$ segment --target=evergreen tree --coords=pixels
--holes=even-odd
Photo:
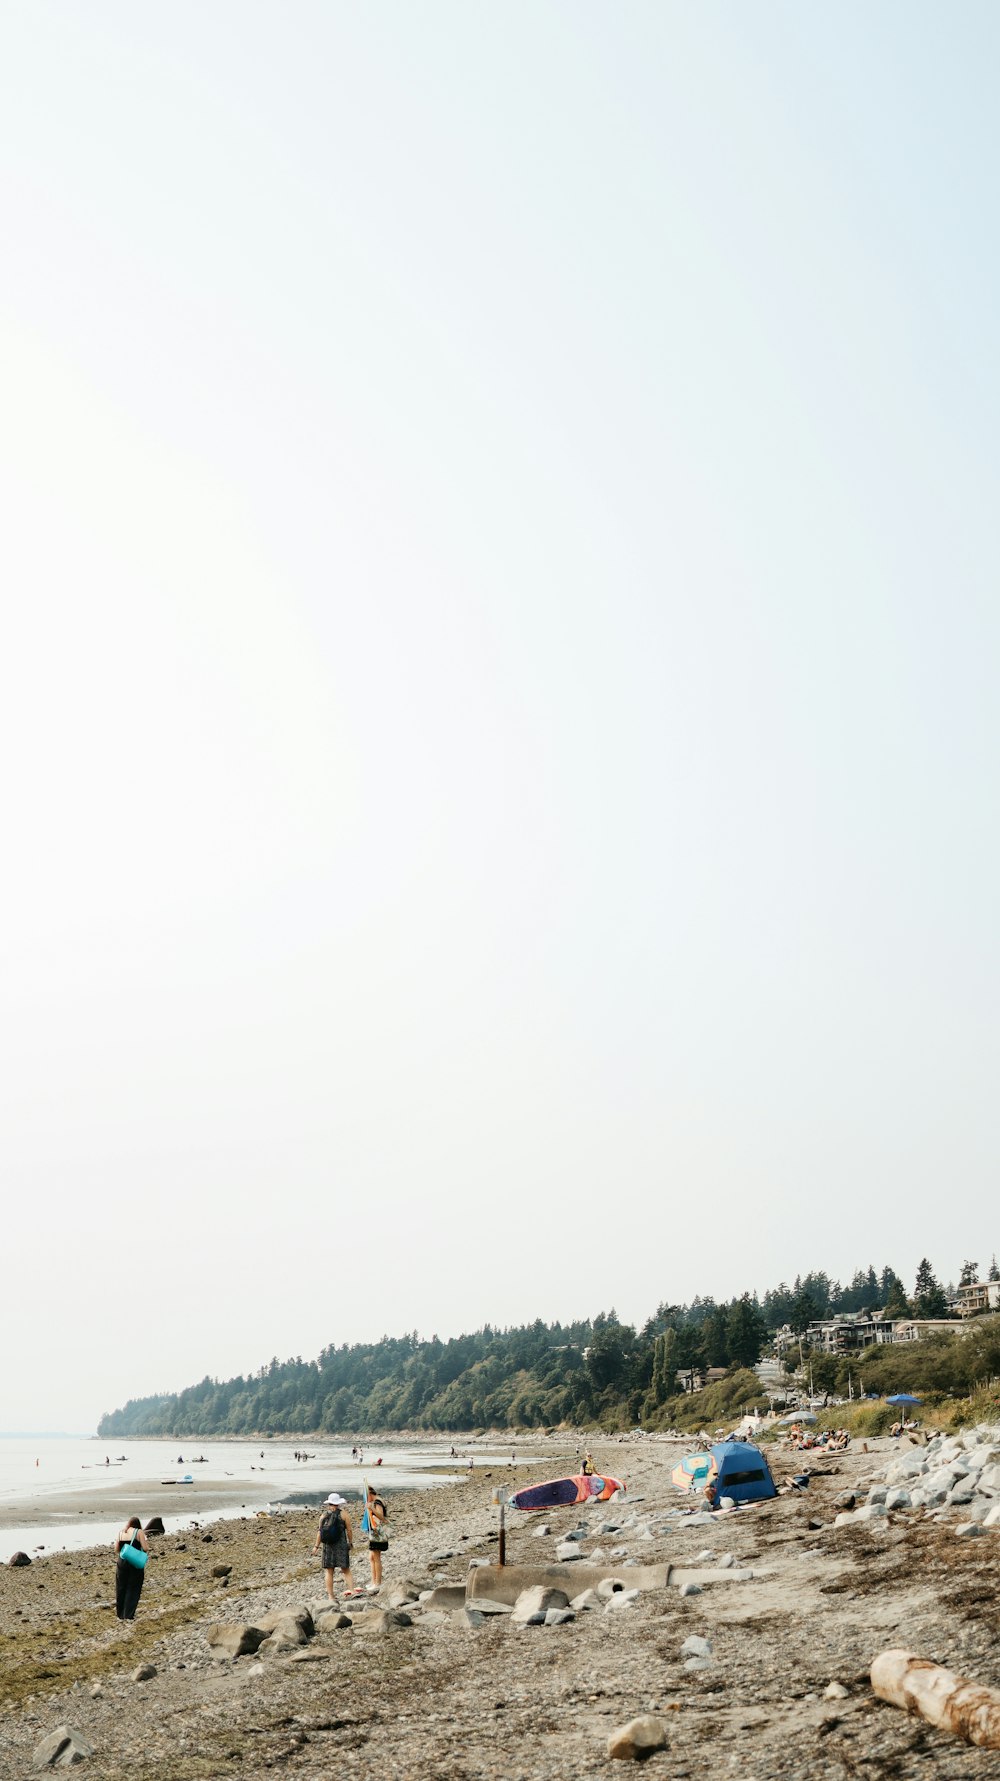
[[[918,1267],[913,1300],[914,1315],[919,1318],[941,1318],[947,1314],[947,1304],[944,1292],[936,1278],[928,1258],[923,1258]]]
[[[727,1324],[729,1359],[732,1364],[748,1368],[754,1367],[759,1360],[767,1337],[767,1328],[758,1304],[749,1294],[745,1294],[738,1300],[734,1300],[728,1313]]]
[[[889,1320],[905,1319],[911,1315],[911,1309],[901,1282],[893,1273],[884,1305],[884,1314]]]
[[[978,1283],[979,1277],[979,1265],[977,1261],[966,1260],[963,1261],[958,1284],[959,1288]]]
[[[996,1254],[991,1257],[991,1262],[988,1274],[988,1281],[993,1282],[1000,1281],[1000,1268],[997,1264]]]

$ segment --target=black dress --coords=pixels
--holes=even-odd
[[[116,1612],[119,1620],[130,1620],[134,1619],[142,1590],[145,1572],[144,1568],[136,1567],[119,1556],[116,1563]],[[134,1543],[132,1540],[121,1544]]]

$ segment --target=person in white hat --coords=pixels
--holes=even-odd
[[[334,1573],[337,1568],[342,1571],[345,1587],[345,1598],[364,1595],[364,1591],[355,1587],[350,1566],[350,1549],[353,1542],[353,1531],[345,1499],[334,1491],[325,1500],[315,1543],[312,1552],[314,1556],[322,1548],[322,1563],[327,1594],[331,1601],[335,1601]]]

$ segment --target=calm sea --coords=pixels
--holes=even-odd
[[[168,1533],[191,1526],[192,1509],[172,1515],[143,1506],[143,1486],[190,1477],[199,1484],[217,1487],[225,1505],[196,1512],[201,1522],[254,1511],[268,1505],[313,1504],[334,1489],[351,1501],[359,1497],[362,1474],[378,1482],[380,1489],[421,1488],[450,1481],[440,1468],[449,1464],[448,1445],[366,1448],[362,1467],[344,1444],[309,1442],[307,1462],[295,1461],[296,1442],[112,1441],[62,1436],[0,1436],[0,1563],[18,1549],[30,1553],[76,1549],[112,1540],[128,1515],[161,1512]],[[108,1497],[107,1512],[90,1502],[84,1511],[72,1498],[92,1491]],[[493,1464],[497,1456],[475,1449],[475,1465]],[[129,1498],[123,1515],[122,1492]]]

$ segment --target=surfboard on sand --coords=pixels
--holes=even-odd
[[[620,1480],[595,1474],[575,1476],[553,1480],[519,1489],[507,1499],[510,1506],[524,1511],[541,1510],[596,1501],[606,1501],[618,1490],[625,1491],[626,1487]]]

